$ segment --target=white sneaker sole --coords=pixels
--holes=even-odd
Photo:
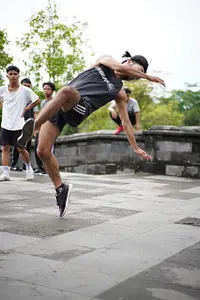
[[[35,123],[33,118],[31,118],[27,120],[24,125],[22,129],[22,132],[17,141],[18,146],[21,148],[25,148],[28,142],[32,137],[34,132],[34,127],[35,127],[34,125]]]
[[[30,177],[26,177],[26,180],[29,181],[33,180],[34,178],[34,176]]]

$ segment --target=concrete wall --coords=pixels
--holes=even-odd
[[[140,147],[153,156],[153,161],[149,162],[145,162],[134,154],[124,133],[117,135],[113,135],[113,131],[105,131],[103,130],[94,132],[77,134],[59,137],[56,144],[56,154],[61,169],[72,172],[77,172],[95,174],[115,173],[119,170],[124,171],[142,171],[151,173],[200,178],[200,127],[184,127],[162,126],[154,126],[149,130],[135,136]]]

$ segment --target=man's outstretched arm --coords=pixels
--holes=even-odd
[[[133,76],[139,78],[141,78],[146,79],[150,81],[159,83],[165,86],[165,84],[163,80],[158,77],[149,75],[139,70],[138,69],[136,66],[130,66],[127,64],[122,64],[113,59],[111,56],[105,55],[107,56],[102,56],[98,58],[94,65],[98,66],[96,65],[102,64],[114,70],[119,72],[124,75]]]
[[[151,156],[146,153],[146,152],[139,148],[139,146],[138,146],[134,136],[134,131],[131,123],[129,117],[127,110],[126,95],[124,91],[122,90],[121,90],[118,95],[118,98],[116,99],[116,103],[119,113],[122,124],[128,139],[135,153],[140,156],[147,160],[151,160]]]

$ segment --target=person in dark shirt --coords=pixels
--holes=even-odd
[[[81,73],[67,85],[60,89],[56,96],[45,106],[36,119],[29,119],[24,126],[21,135],[18,139],[18,145],[23,148],[31,137],[34,131],[41,127],[39,138],[38,153],[55,187],[57,203],[61,218],[65,214],[68,206],[70,193],[72,188],[71,184],[64,184],[60,176],[58,162],[52,152],[52,146],[66,124],[75,127],[82,123],[85,119],[95,111],[114,99],[116,102],[122,124],[128,139],[135,153],[146,160],[152,159],[146,152],[139,148],[134,136],[134,131],[127,112],[127,97],[123,87],[123,80],[129,81],[141,78],[164,85],[164,81],[157,77],[146,74],[148,66],[148,62],[146,58],[140,55],[131,56],[128,51],[122,56],[126,58],[121,64],[110,56],[106,55],[99,58],[92,67]]]
[[[42,84],[43,88],[43,92],[45,97],[45,99],[41,101],[41,109],[44,108],[47,103],[53,99],[53,93],[54,93],[56,88],[54,83],[50,82],[46,82]],[[35,131],[35,142],[34,147],[35,157],[37,165],[37,169],[33,172],[36,174],[41,174],[45,175],[46,173],[45,169],[41,160],[37,153],[38,142],[39,138],[39,129],[36,133]],[[38,112],[39,114],[39,110],[38,108]],[[54,147],[53,148],[54,150]]]

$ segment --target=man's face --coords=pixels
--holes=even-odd
[[[130,98],[130,94],[126,93],[127,97],[127,104],[129,102]]]
[[[44,92],[44,96],[47,98],[52,96],[53,92],[50,86],[48,85],[44,85],[43,90]]]
[[[19,73],[13,70],[11,70],[6,74],[8,75],[6,75],[10,83],[17,83],[19,79],[20,76]]]
[[[127,64],[132,67],[136,70],[143,72],[144,72],[144,70],[142,66],[130,60],[129,60],[126,62],[124,63]],[[134,76],[130,76],[121,74],[118,72],[118,74],[122,80],[130,81],[133,80],[138,80],[138,78]]]
[[[32,85],[29,83],[23,82],[23,85],[29,88],[32,88]]]

